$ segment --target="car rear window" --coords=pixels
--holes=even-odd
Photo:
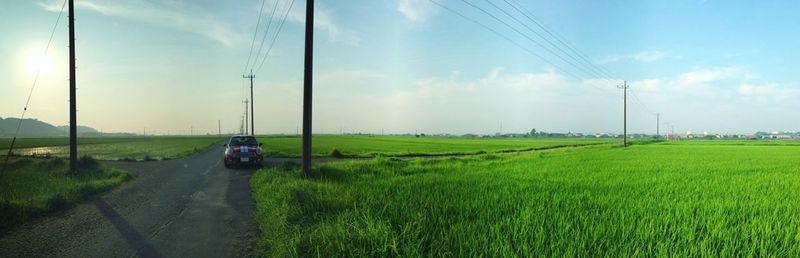
[[[244,145],[257,145],[257,142],[255,138],[253,137],[232,137],[230,141],[229,145],[237,146]]]

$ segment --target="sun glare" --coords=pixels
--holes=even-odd
[[[27,59],[27,66],[30,72],[35,73],[40,72],[41,74],[45,74],[52,70],[53,61],[51,57],[42,53],[30,53]]]

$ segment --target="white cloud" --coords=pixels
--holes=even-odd
[[[696,70],[684,73],[679,75],[678,78],[680,84],[689,85],[708,83],[735,77],[739,75],[743,74],[741,70],[737,68],[727,67],[715,67],[717,68],[712,68]]]
[[[634,60],[644,63],[654,62],[669,57],[667,53],[659,51],[645,51],[647,52],[642,52],[635,55],[633,57]]]
[[[210,11],[202,9],[195,5],[177,1],[158,1],[154,2],[142,0],[120,0],[112,1],[90,0],[81,0],[76,2],[76,7],[86,10],[90,10],[108,16],[121,18],[165,27],[200,35],[218,42],[229,47],[242,40],[244,36],[233,32],[228,24],[220,20]],[[38,5],[48,11],[59,12],[62,1],[51,1],[49,2],[39,2]]]
[[[413,22],[420,23],[426,22],[430,18],[438,14],[440,8],[426,0],[398,0],[397,11],[401,13],[404,17]]]
[[[681,56],[672,54],[667,52],[655,50],[645,51],[629,55],[615,55],[609,56],[604,59],[600,60],[599,63],[603,64],[629,60],[630,61],[634,61],[640,63],[650,63],[655,62],[666,59],[681,59]]]
[[[780,103],[790,99],[797,99],[800,95],[800,89],[774,84],[767,84],[759,85],[748,83],[742,83],[738,88],[738,94],[746,100],[761,102],[765,102]]]
[[[321,126],[334,127],[339,124],[349,128],[371,128],[378,131],[382,127],[391,128],[393,132],[412,132],[416,130],[427,133],[496,133],[498,121],[504,121],[504,131],[524,132],[530,130],[531,126],[550,131],[564,131],[595,130],[604,127],[601,114],[617,107],[603,104],[607,101],[616,101],[616,91],[608,90],[614,97],[606,94],[598,95],[590,86],[599,86],[602,82],[593,80],[577,81],[551,70],[538,73],[507,73],[498,67],[476,78],[454,71],[447,75],[415,79],[394,91],[367,92],[363,90],[341,91],[324,91],[319,93],[325,95],[317,106],[321,112]],[[384,85],[393,79],[371,76],[375,80],[361,83],[365,87],[372,85]],[[348,74],[362,74],[359,70]]]
[[[723,86],[731,81],[742,81],[749,80],[752,76],[738,68],[732,67],[713,67],[711,68],[696,69],[672,76],[655,78],[647,78],[631,82],[631,87],[641,92],[654,92],[670,94],[681,94],[687,96],[695,96],[712,97],[721,93],[718,88]]]

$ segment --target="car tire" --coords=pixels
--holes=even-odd
[[[223,161],[224,167],[226,168],[230,168],[231,167],[229,163],[227,161]]]

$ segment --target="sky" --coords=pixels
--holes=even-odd
[[[623,120],[623,79],[628,85],[628,132],[653,134],[656,130],[656,113],[660,114],[661,132],[752,133],[758,131],[799,131],[800,79],[793,61],[799,59],[800,34],[794,33],[800,24],[795,11],[800,9],[798,1],[632,0],[594,1],[478,0],[316,0],[313,124],[315,133],[466,133],[487,134],[531,131],[597,133],[621,133]],[[302,120],[304,0],[269,0],[259,0],[225,1],[203,0],[76,0],[77,101],[79,123],[108,132],[143,132],[159,134],[216,133],[219,120],[224,133],[239,132],[249,82],[241,76],[254,70],[255,129],[257,134],[295,134]],[[46,57],[43,53],[63,0],[8,0],[0,2],[0,57],[0,117],[20,117],[37,70],[41,70],[26,116],[57,125],[68,124],[68,51],[66,13],[61,19]],[[570,51],[508,5],[517,1],[576,51]],[[285,10],[290,10],[277,38],[262,66],[261,61]],[[578,53],[593,65],[577,65]],[[596,67],[608,72],[601,74],[584,71]],[[260,9],[263,18],[254,40]],[[258,49],[263,38],[267,39],[260,55]],[[272,32],[263,37],[267,22]]]

